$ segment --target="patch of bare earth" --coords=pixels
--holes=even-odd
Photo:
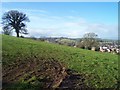
[[[24,61],[17,60],[14,65],[9,65],[9,67],[5,69],[3,64],[3,89],[10,86],[12,84],[17,83],[22,81],[23,83],[27,83],[33,86],[38,86],[38,88],[52,88],[56,89],[67,88],[87,88],[87,87],[84,82],[85,78],[83,78],[83,76],[69,69],[66,69],[65,65],[62,65],[64,64],[55,60],[42,60],[33,59]]]
[[[63,80],[62,82],[57,89],[57,90],[62,89],[66,89],[79,90],[87,88],[91,88],[89,87],[85,84],[85,76],[81,74],[78,74],[76,71],[69,69],[66,70],[67,75],[66,76]]]

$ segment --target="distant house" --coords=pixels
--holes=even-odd
[[[100,52],[104,52],[106,51],[102,48],[104,47],[100,47]]]
[[[116,49],[116,53],[119,54],[120,54],[120,50],[118,49]]]
[[[91,50],[95,51],[97,49],[94,47],[92,47]]]
[[[105,47],[101,47],[105,50],[109,49],[108,48],[108,47],[103,46]]]

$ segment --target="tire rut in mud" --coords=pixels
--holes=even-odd
[[[85,84],[85,75],[80,74],[73,70],[70,69],[66,70],[66,71],[68,75],[65,77],[65,80],[64,78],[62,82],[56,90],[63,89],[76,89],[74,90],[78,89],[89,88],[91,88]]]
[[[36,87],[36,85],[41,87],[37,87],[39,88],[53,88],[57,90],[58,89],[62,89],[66,88],[70,89],[71,88],[76,89],[85,88],[89,88],[87,87],[89,86],[85,85],[85,79],[84,75],[80,74],[73,70],[69,69],[67,69],[65,65],[62,63],[56,60],[39,60],[35,59],[37,60],[27,60],[23,62],[17,62],[16,67],[11,66],[5,69],[3,66],[4,70],[6,70],[3,74],[3,88],[10,87],[11,85],[14,86],[13,84],[15,84],[19,82],[22,78],[22,82],[28,83],[28,84]],[[8,69],[9,68],[11,69]]]

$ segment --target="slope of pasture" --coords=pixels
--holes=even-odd
[[[16,64],[15,60],[16,61],[19,57],[21,61],[22,60],[27,60],[26,58],[30,57],[37,58],[35,57],[42,59],[40,58],[47,60],[51,59],[58,60],[65,63],[68,67],[69,68],[75,70],[80,73],[85,74],[87,78],[86,80],[86,84],[96,88],[113,88],[117,87],[118,73],[118,55],[114,55],[109,53],[104,53],[92,51],[71,47],[59,45],[54,44],[50,43],[43,42],[27,39],[22,38],[18,38],[10,36],[2,35],[2,57],[3,55],[2,61],[3,65],[3,69],[9,68],[9,65]]]

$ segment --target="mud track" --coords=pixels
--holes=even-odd
[[[87,88],[89,87],[85,85],[84,80],[85,82],[85,77],[83,75],[79,74],[76,72],[72,70],[68,69],[61,63],[55,60],[43,60],[31,59],[29,60],[23,61],[17,60],[14,65],[9,65],[9,67],[8,68],[4,68],[4,64],[3,67],[3,87],[4,89],[8,87],[12,84],[14,84],[20,82],[21,78],[24,82],[28,82],[31,86],[32,85],[36,84],[37,81],[38,87],[40,82],[41,84],[42,82],[42,86],[39,87],[45,88],[63,89],[64,88],[75,88],[73,89],[78,88],[76,89],[83,88]],[[31,77],[32,78],[34,77],[37,79],[30,81]]]

